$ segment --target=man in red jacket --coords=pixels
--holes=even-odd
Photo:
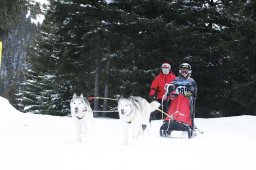
[[[161,103],[162,103],[162,98],[165,93],[165,88],[164,90],[165,85],[173,81],[176,77],[172,72],[170,63],[166,62],[164,62],[161,67],[161,71],[154,79],[151,85],[149,96],[151,100],[156,100]],[[158,111],[156,111],[151,113],[151,116],[150,120],[158,119],[162,117],[161,116],[162,114]],[[167,112],[168,106],[169,105],[168,102],[163,102],[163,111]]]

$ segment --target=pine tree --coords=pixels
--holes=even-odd
[[[253,1],[239,1],[233,3],[229,5],[229,15],[235,19],[234,26],[228,32],[232,38],[229,44],[230,51],[232,51],[232,61],[230,70],[230,74],[232,78],[232,86],[230,87],[232,91],[229,96],[231,100],[235,103],[233,109],[228,110],[232,113],[227,112],[227,114],[239,115],[244,114],[251,114],[255,115],[256,108],[255,106],[256,100],[255,91],[256,83],[255,79],[256,73],[255,65],[256,61],[255,57],[256,53],[255,47],[256,41],[256,3]]]
[[[100,75],[102,63],[106,60],[108,55],[105,55],[108,46],[107,42],[109,42],[108,30],[104,28],[108,25],[102,21],[106,4],[104,1],[90,1],[84,2],[78,1],[62,2],[56,1],[52,3],[41,32],[37,39],[38,43],[35,43],[34,52],[31,56],[30,61],[33,70],[44,77],[48,75],[53,77],[49,80],[44,78],[40,80],[44,85],[46,92],[42,94],[39,92],[34,92],[44,96],[44,98],[48,100],[48,106],[41,113],[56,114],[63,115],[68,114],[68,102],[73,93],[84,93],[84,96],[89,96],[94,94],[93,87],[94,73],[96,66],[95,61],[99,61],[98,66]],[[52,101],[56,102],[55,107],[51,109]],[[97,83],[101,86],[96,88],[100,89],[102,86],[99,79]],[[55,110],[56,107],[58,111]]]
[[[4,0],[0,2],[1,9],[0,10],[0,41],[3,41],[2,60],[0,74],[0,95],[6,98],[15,106],[16,104],[15,98],[15,94],[20,84],[24,79],[23,71],[26,69],[26,62],[25,64],[26,56],[26,51],[29,47],[31,38],[33,37],[37,29],[37,27],[30,22],[29,18],[25,18],[28,10],[29,2],[25,0],[16,0],[8,1]]]
[[[120,95],[128,96],[135,95],[147,98],[150,84],[157,73],[162,62],[167,59],[171,61],[173,71],[177,74],[179,64],[186,62],[191,63],[193,71],[192,75],[199,85],[199,97],[197,101],[197,116],[203,117],[216,116],[226,116],[225,112],[234,115],[236,106],[250,110],[246,98],[254,98],[250,95],[242,95],[237,89],[249,90],[253,93],[255,70],[253,64],[254,60],[254,3],[206,0],[177,1],[157,0],[129,0],[114,0],[109,4],[104,1],[82,0],[72,0],[60,1],[56,0],[52,2],[42,29],[34,44],[33,50],[29,55],[29,63],[32,72],[28,72],[25,92],[30,91],[35,98],[24,95],[24,107],[33,109],[33,105],[40,105],[41,113],[56,115],[69,115],[69,101],[74,93],[84,93],[84,96],[101,96],[114,98]],[[98,110],[116,107],[116,102],[94,100],[94,109]],[[35,88],[29,88],[29,83],[34,86],[38,84],[43,88],[41,91]],[[246,80],[249,69],[252,75]],[[105,114],[95,114],[95,116],[109,116]],[[237,74],[243,78],[236,78]],[[234,12],[239,10],[239,15]],[[240,50],[240,45],[245,50]],[[34,107],[34,112],[39,109]],[[29,98],[33,102],[29,104]],[[254,100],[248,103],[253,104]],[[238,71],[240,66],[242,71]]]

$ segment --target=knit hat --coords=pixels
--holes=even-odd
[[[171,65],[168,63],[163,63],[161,67],[163,68],[167,68],[171,69]]]

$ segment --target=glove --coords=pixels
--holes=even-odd
[[[190,91],[187,92],[186,93],[185,91],[184,96],[189,98],[190,97],[193,95]]]
[[[166,84],[164,88],[166,92],[170,93],[175,89],[175,85],[173,84]]]
[[[168,88],[168,92],[171,93],[174,89],[175,91],[175,85],[174,84],[170,84]]]

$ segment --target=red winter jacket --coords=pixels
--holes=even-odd
[[[156,76],[151,85],[151,88],[149,94],[150,97],[155,96],[157,94],[156,98],[157,100],[161,100],[163,95],[165,94],[165,90],[164,88],[165,84],[170,83],[177,77],[171,72],[170,73],[166,75],[161,72],[160,71],[159,75]]]

